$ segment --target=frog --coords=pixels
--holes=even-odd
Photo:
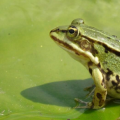
[[[91,101],[89,102],[82,101],[81,99],[75,98],[75,100],[86,105],[82,106],[77,106],[74,108],[83,108],[98,109],[102,108],[106,105],[107,101],[107,96],[109,96],[114,99],[120,99],[120,40],[114,35],[109,34],[93,27],[89,26],[85,24],[83,19],[79,18],[72,20],[71,24],[57,27],[51,30],[50,32],[50,36],[55,43],[60,47],[66,51],[71,57],[81,63],[87,69],[91,76],[94,82],[95,86],[93,96]]]

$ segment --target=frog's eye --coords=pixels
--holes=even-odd
[[[77,36],[78,34],[78,29],[74,26],[70,26],[67,31],[67,36],[72,38]]]

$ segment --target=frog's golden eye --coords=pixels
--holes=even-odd
[[[78,34],[78,29],[74,26],[70,26],[67,31],[67,36],[72,38],[77,36]]]

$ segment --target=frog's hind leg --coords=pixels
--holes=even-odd
[[[98,69],[100,68],[94,67],[92,70],[92,75],[96,88],[95,86],[94,92],[94,96],[92,102],[85,102],[78,99],[76,99],[74,100],[83,104],[85,104],[85,106],[77,106],[74,108],[88,108],[97,109],[101,108],[105,105],[106,101],[107,90],[105,85],[103,76],[100,70]]]
[[[92,75],[96,88],[95,89],[94,96],[92,102],[89,103],[88,106],[90,105],[91,108],[96,109],[103,107],[105,105],[106,101],[107,92],[106,85],[104,82],[105,82],[103,75],[99,69],[100,68],[95,67],[97,68],[93,68],[92,71]]]

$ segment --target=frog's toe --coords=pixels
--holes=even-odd
[[[76,107],[72,107],[75,108],[90,108],[87,106],[74,106]]]
[[[88,105],[89,103],[81,100],[77,98],[74,99],[76,103],[76,106],[73,108],[90,108]],[[85,104],[85,106],[80,106],[79,107],[80,103]]]
[[[85,102],[77,98],[74,99],[75,101],[76,102],[84,104],[88,104],[88,102]]]

